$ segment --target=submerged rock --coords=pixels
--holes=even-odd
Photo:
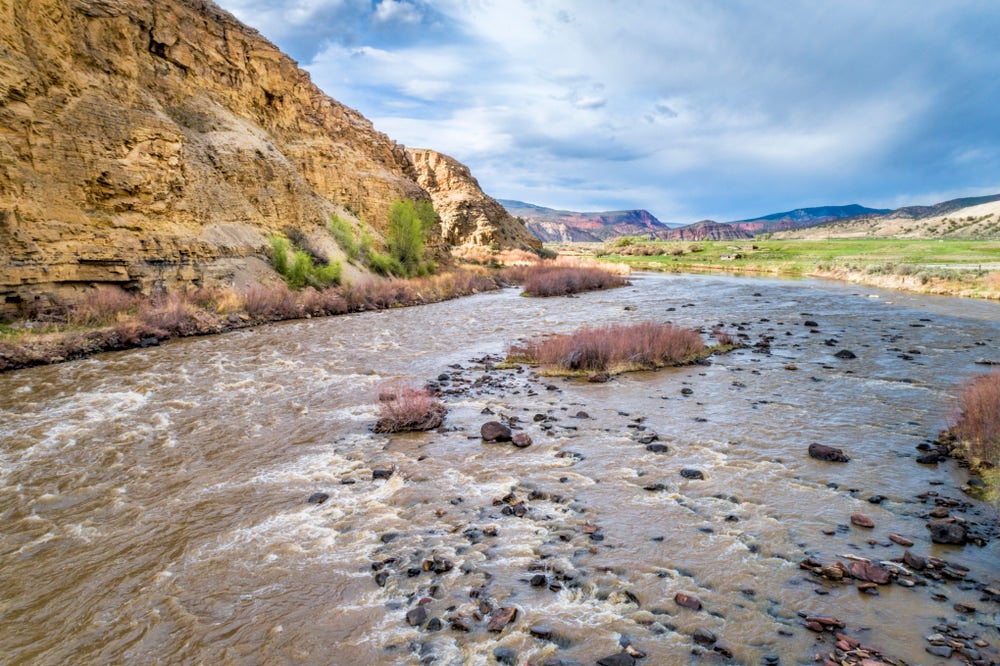
[[[307,502],[311,504],[321,504],[325,502],[329,499],[329,494],[321,492],[316,492],[309,496]]]
[[[813,443],[809,445],[808,452],[809,456],[815,459],[833,462],[847,462],[851,459],[846,455],[842,449],[817,443]]]
[[[847,360],[852,359],[856,359],[857,357],[855,353],[851,351],[846,349],[842,349],[835,354],[836,358]]]
[[[861,527],[870,528],[874,527],[874,520],[865,514],[858,512],[851,514],[850,522],[855,525]]]
[[[702,603],[697,597],[680,592],[675,595],[674,600],[679,606],[694,610],[700,610],[702,607]]]

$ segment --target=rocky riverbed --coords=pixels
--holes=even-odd
[[[824,283],[713,277],[637,276],[633,287],[569,298],[523,299],[512,289],[421,307],[285,323],[0,375],[0,516],[0,561],[7,583],[0,601],[0,651],[10,663],[125,662],[472,664],[617,663],[863,663],[954,664],[997,661],[997,512],[977,499],[967,471],[942,455],[935,434],[948,424],[950,391],[1000,344],[996,304],[907,296]],[[508,342],[592,323],[652,320],[711,330],[720,324],[747,345],[704,364],[617,376],[604,383],[537,376],[529,367],[498,368]],[[449,410],[441,428],[416,434],[373,434],[382,386],[434,382]],[[843,454],[820,459],[816,443]]]

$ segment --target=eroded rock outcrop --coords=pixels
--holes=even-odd
[[[541,241],[530,233],[523,224],[508,213],[500,203],[485,194],[467,167],[451,157],[432,150],[407,148],[407,152],[415,168],[417,181],[430,195],[434,205],[442,220],[442,236],[445,242],[451,245],[477,245],[500,248],[541,249]]]
[[[403,148],[375,130],[365,117],[327,97],[294,62],[256,32],[207,1],[191,0],[10,0],[0,4],[0,309],[10,310],[35,299],[70,299],[81,286],[108,281],[144,291],[183,284],[231,283],[245,273],[266,270],[260,255],[267,233],[291,229],[316,237],[331,212],[352,211],[378,230],[384,227],[391,201],[402,198],[426,198]],[[335,256],[337,248],[328,238],[324,249]]]

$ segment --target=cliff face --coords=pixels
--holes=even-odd
[[[324,95],[294,63],[258,34],[212,4],[198,0],[6,0],[0,4],[0,310],[39,298],[70,298],[84,284],[112,282],[139,289],[232,281],[241,271],[252,270],[269,232],[292,229],[315,236],[332,211],[350,210],[380,231],[394,199],[427,199],[403,148],[375,130],[367,119]]]
[[[541,249],[541,241],[530,233],[525,226],[508,213],[500,203],[485,194],[467,167],[450,157],[434,151],[425,149],[406,149],[416,171],[417,182],[430,194],[435,208],[441,217],[442,236],[445,242],[451,245],[478,245],[501,248]]]

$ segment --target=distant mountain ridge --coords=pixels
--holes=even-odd
[[[889,213],[892,209],[878,209],[870,208],[856,204],[802,208],[763,216],[750,219],[728,222],[729,225],[750,233],[763,233],[796,229],[814,226],[841,219],[856,217],[864,215],[873,215]]]
[[[590,212],[590,213],[553,209],[515,200],[499,199],[500,204],[512,215],[524,219],[528,230],[544,242],[592,242],[620,236],[653,234],[670,228],[646,210],[640,209],[616,211]]]
[[[987,239],[1000,238],[1000,194],[983,196],[959,198],[927,206],[908,206],[881,213],[864,214],[832,221],[809,227],[777,232],[777,237],[788,238],[818,238],[827,237],[848,238],[852,237],[947,238]]]

